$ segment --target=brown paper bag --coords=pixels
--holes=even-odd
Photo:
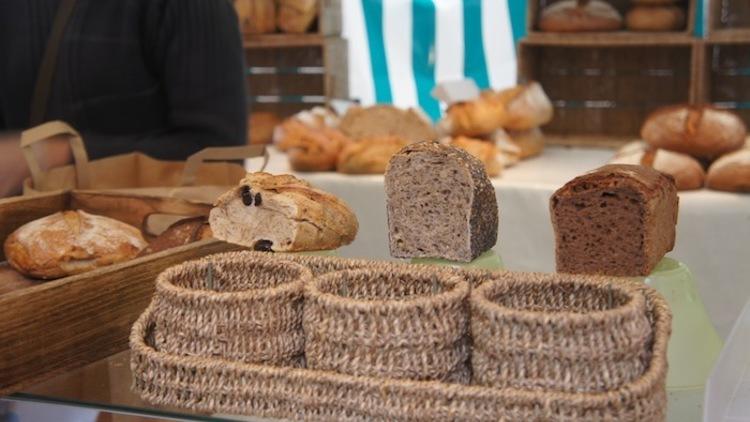
[[[22,132],[21,146],[30,170],[31,178],[24,181],[24,194],[29,195],[40,192],[67,190],[116,193],[160,197],[178,198],[210,204],[221,194],[236,184],[247,173],[242,165],[224,162],[206,162],[221,160],[237,160],[262,156],[264,160],[261,170],[267,165],[268,155],[263,145],[207,148],[189,157],[186,162],[157,160],[140,153],[130,153],[89,161],[81,135],[74,129],[62,121],[52,121]],[[74,164],[43,171],[32,150],[32,145],[57,136],[68,137],[74,160]]]

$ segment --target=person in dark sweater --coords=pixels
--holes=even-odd
[[[63,120],[81,132],[91,159],[138,150],[158,159],[182,159],[205,147],[244,144],[246,134],[246,98],[243,49],[236,15],[230,0],[78,0],[66,27],[60,48],[44,121]],[[0,197],[20,193],[20,182],[29,174],[18,146],[21,132],[30,126],[30,111],[35,83],[60,0],[1,0],[0,5]],[[71,156],[65,140],[54,140],[36,148],[42,165],[57,166],[70,162]]]

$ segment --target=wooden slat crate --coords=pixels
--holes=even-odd
[[[708,32],[712,41],[750,41],[750,1],[746,0],[704,0],[708,2]]]
[[[660,43],[662,39],[669,40],[675,38],[685,40],[693,35],[697,0],[683,0],[678,4],[685,9],[687,22],[683,30],[671,32],[640,32],[624,30],[620,31],[591,33],[547,33],[539,31],[537,23],[540,11],[546,7],[561,0],[527,0],[527,31],[529,39],[538,40],[554,40],[558,42],[582,40],[598,40],[603,43],[612,42],[624,42],[639,43]],[[603,0],[610,4],[618,10],[624,19],[627,13],[633,6],[633,2],[629,0]]]
[[[555,118],[544,129],[553,143],[567,143],[601,145],[619,144],[638,137],[643,120],[651,111],[660,106],[692,101],[697,46],[693,41],[674,42],[666,45],[606,45],[592,44],[554,45],[529,39],[521,43],[519,62],[519,75],[522,80],[535,80],[540,82],[555,106]]]
[[[702,75],[703,79],[699,101],[712,104],[720,108],[730,109],[742,117],[746,125],[750,126],[750,40],[746,41],[708,41],[703,45],[705,58]]]

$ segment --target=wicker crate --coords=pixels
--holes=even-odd
[[[565,143],[607,145],[620,144],[638,136],[643,121],[647,114],[657,107],[670,104],[690,102],[693,98],[697,43],[690,41],[675,41],[662,45],[640,45],[624,44],[618,45],[584,44],[580,43],[555,45],[545,41],[539,42],[530,39],[521,43],[519,63],[521,80],[539,80],[555,106],[555,118],[544,129],[553,143]]]
[[[527,31],[529,39],[565,41],[571,41],[591,39],[599,39],[606,43],[631,42],[635,41],[645,43],[660,42],[661,38],[672,39],[677,36],[683,39],[692,37],[696,13],[696,6],[697,0],[681,0],[679,5],[685,8],[686,14],[686,25],[683,30],[668,32],[640,32],[624,30],[620,31],[592,33],[547,33],[539,31],[537,23],[540,11],[546,7],[561,0],[527,0]],[[624,18],[633,5],[632,0],[604,0],[616,8]],[[735,0],[741,2],[746,0]]]
[[[708,41],[703,46],[705,58],[702,73],[702,80],[699,98],[699,102],[711,103],[717,107],[729,109],[738,113],[743,119],[746,125],[750,126],[750,40],[745,42],[737,41]]]
[[[746,0],[704,0],[708,2],[708,32],[711,39],[716,41],[723,40],[729,41],[736,40],[750,41],[750,1]]]

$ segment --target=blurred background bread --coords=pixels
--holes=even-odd
[[[641,141],[636,141],[627,144],[618,150],[614,157],[610,160],[609,164],[624,164],[641,165],[653,168],[658,171],[673,176],[678,190],[688,190],[699,189],[704,186],[705,172],[700,163],[691,156],[684,154],[661,149],[656,149]]]
[[[318,9],[318,0],[278,0],[278,12],[277,21],[278,27],[281,31],[289,33],[304,33],[311,27],[317,15]]]
[[[673,31],[685,28],[686,18],[685,12],[681,7],[669,5],[667,6],[637,6],[629,11],[626,16],[626,25],[628,29],[636,31]]]
[[[259,34],[276,32],[276,0],[234,0],[234,6],[238,16],[240,25],[240,29],[243,34]]]
[[[602,31],[614,31],[622,28],[622,17],[616,9],[606,2],[598,0],[563,0],[551,4],[541,11],[538,25],[541,30],[547,32],[579,32]]]

